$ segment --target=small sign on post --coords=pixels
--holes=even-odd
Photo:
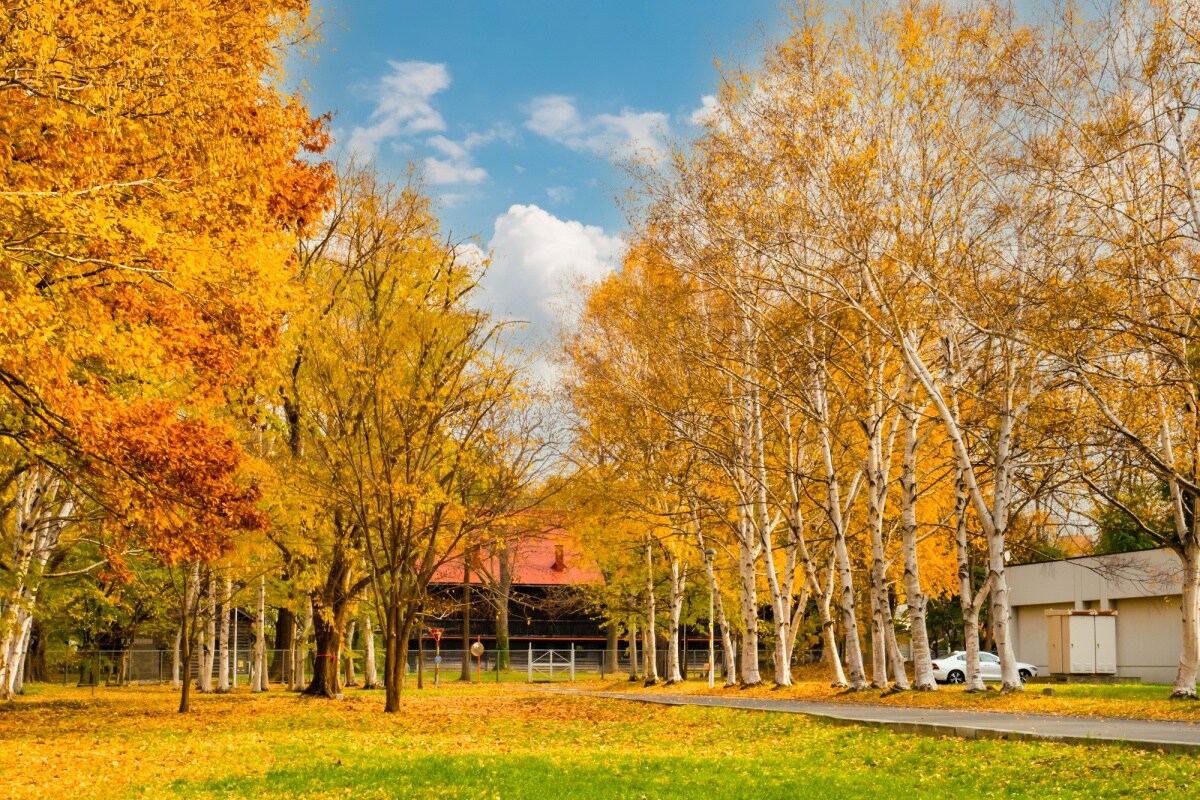
[[[481,659],[485,649],[480,640],[478,640],[470,646],[470,653],[477,658],[477,668],[476,672],[477,684],[481,682]]]

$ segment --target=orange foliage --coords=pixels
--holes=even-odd
[[[333,178],[327,165],[301,161],[299,152],[319,153],[327,142],[323,119],[312,120],[299,100],[283,96],[277,87],[283,39],[305,35],[305,4],[289,0],[193,4],[156,0],[129,6],[96,0],[49,0],[8,9],[0,38],[0,305],[0,444],[18,445],[0,454],[11,466],[38,460],[55,468],[109,513],[119,541],[134,534],[167,561],[215,555],[227,530],[262,526],[253,491],[235,480],[241,455],[216,412],[239,393],[279,334],[294,239],[323,213]]]

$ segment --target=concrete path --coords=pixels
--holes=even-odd
[[[1073,743],[1121,743],[1140,748],[1176,752],[1200,753],[1200,724],[1182,721],[1076,717],[834,703],[762,698],[634,693],[582,692],[554,690],[595,697],[668,705],[690,705],[802,714],[845,724],[865,725],[921,735],[1022,740],[1040,740]]]

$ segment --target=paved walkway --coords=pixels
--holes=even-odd
[[[585,692],[557,690],[589,696],[666,705],[691,705],[802,714],[841,723],[872,726],[921,735],[1052,741],[1071,743],[1122,743],[1140,748],[1176,752],[1200,753],[1200,724],[1184,721],[1077,717],[851,704],[763,698],[637,693]]]

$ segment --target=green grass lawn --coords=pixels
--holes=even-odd
[[[406,691],[403,714],[383,715],[381,693],[350,690],[345,701],[309,700],[292,694],[199,696],[193,715],[174,715],[175,694],[161,688],[85,689],[39,686],[37,694],[0,708],[0,797],[139,797],[656,798],[870,798],[1011,797],[1184,797],[1200,789],[1200,762],[1195,757],[1148,752],[1123,747],[923,738],[870,729],[824,724],[801,716],[700,708],[673,708],[531,691],[518,685],[448,686],[438,690]]]

